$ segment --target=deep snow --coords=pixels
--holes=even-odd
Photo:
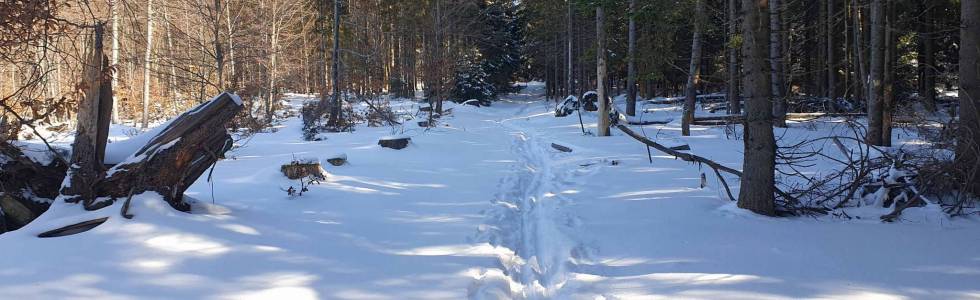
[[[0,295],[9,299],[89,298],[112,299],[154,298],[255,299],[681,299],[980,299],[980,222],[972,218],[947,219],[933,208],[914,209],[899,223],[883,224],[872,218],[845,220],[832,217],[775,219],[756,216],[737,209],[709,175],[707,188],[700,189],[700,168],[655,152],[650,164],[644,146],[614,130],[614,137],[583,136],[576,116],[554,118],[554,103],[541,99],[542,85],[532,82],[527,89],[487,108],[447,104],[454,112],[438,127],[427,131],[412,124],[400,129],[358,127],[354,133],[327,134],[325,141],[303,142],[298,118],[287,119],[272,133],[259,133],[229,154],[215,169],[213,186],[203,178],[189,190],[196,201],[193,215],[174,211],[154,194],[134,197],[131,221],[118,216],[121,203],[95,212],[84,212],[76,205],[56,203],[48,213],[20,230],[0,235]],[[740,169],[741,141],[726,139],[723,128],[694,126],[694,137],[680,138],[678,123],[646,126],[643,131],[668,144],[690,143],[693,152]],[[338,168],[326,164],[327,179],[300,197],[288,197],[283,190],[299,184],[280,175],[278,167],[297,157],[325,157],[346,153],[350,164]],[[65,224],[108,215],[110,221],[88,232],[63,238],[39,239],[36,234]],[[400,151],[377,146],[379,137],[396,134],[412,136],[411,146]],[[652,108],[651,119],[679,119],[675,108]],[[550,142],[573,148],[571,154],[553,150]],[[793,125],[790,134],[811,132],[802,125]],[[310,96],[290,95],[294,107]],[[395,107],[415,111],[411,102],[397,102]],[[594,132],[595,114],[585,114],[586,122]],[[855,215],[880,213],[855,209]]]

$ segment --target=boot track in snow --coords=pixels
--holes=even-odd
[[[480,239],[495,246],[508,249],[499,253],[500,269],[486,270],[477,277],[469,292],[470,299],[540,299],[557,298],[564,294],[568,275],[568,267],[579,244],[569,233],[577,222],[575,217],[567,215],[563,207],[569,200],[562,196],[561,191],[566,190],[564,174],[559,173],[558,166],[553,160],[555,156],[564,154],[552,154],[546,144],[521,129],[502,122],[504,129],[514,131],[515,138],[511,150],[518,159],[513,173],[502,180],[491,209],[485,212],[488,221],[480,228]]]

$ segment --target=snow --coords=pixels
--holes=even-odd
[[[210,183],[203,176],[187,193],[195,199],[191,215],[175,211],[153,192],[132,198],[133,220],[119,217],[122,202],[89,213],[77,205],[58,202],[39,219],[20,230],[0,235],[0,290],[5,298],[196,299],[843,299],[980,299],[980,220],[974,217],[948,219],[934,205],[908,209],[895,224],[877,221],[884,209],[870,206],[846,208],[853,220],[831,217],[769,218],[748,213],[729,201],[713,176],[708,176],[708,187],[701,190],[699,167],[653,151],[650,164],[645,146],[615,130],[612,137],[583,136],[577,118],[554,118],[554,103],[541,99],[542,83],[530,83],[526,89],[489,107],[479,108],[446,103],[454,112],[433,129],[407,129],[414,146],[393,152],[377,147],[377,138],[406,128],[358,126],[353,133],[326,134],[325,141],[302,141],[301,120],[287,119],[272,133],[259,133],[218,163]],[[667,124],[643,126],[643,132],[661,141],[691,145],[692,152],[738,169],[741,165],[741,140],[726,138],[725,128],[692,126],[692,137],[679,137],[679,120]],[[358,163],[339,168],[328,166],[326,179],[299,197],[289,197],[283,190],[296,183],[280,175],[279,166],[295,157],[326,157],[344,152]],[[56,227],[107,216],[110,220],[88,232],[60,238],[40,239],[34,235]],[[822,136],[840,125],[830,119],[814,128],[792,122],[787,137]],[[655,105],[637,108],[648,119],[680,120],[677,106]],[[391,107],[409,113],[417,111],[417,103],[398,101]],[[595,112],[583,112],[587,130],[595,132]],[[295,108],[314,97],[291,94],[289,103]],[[550,142],[576,149],[571,153],[552,151]],[[737,179],[728,180],[737,193]]]

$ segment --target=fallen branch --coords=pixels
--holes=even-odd
[[[622,124],[618,124],[616,127],[631,137],[643,143],[660,151],[685,161],[698,163],[708,165],[716,171],[716,175],[720,178],[722,183],[729,192],[729,197],[735,200],[731,193],[727,184],[722,177],[719,171],[723,171],[741,178],[742,172],[718,163],[709,159],[693,154],[677,151],[648,139],[638,134]],[[775,192],[782,197],[793,202],[797,202],[795,198],[777,187],[775,187]]]

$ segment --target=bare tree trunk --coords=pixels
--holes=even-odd
[[[884,43],[885,48],[883,66],[883,74],[882,110],[881,114],[882,124],[881,145],[890,147],[892,144],[892,118],[895,99],[894,81],[895,77],[895,67],[897,63],[897,58],[896,54],[898,42],[898,35],[893,29],[897,18],[895,7],[895,2],[888,2],[886,9],[886,25]]]
[[[119,43],[120,35],[119,28],[120,24],[119,17],[118,8],[120,0],[111,0],[111,24],[112,30],[111,53],[111,63],[114,67],[118,67],[119,57]],[[118,104],[118,99],[114,99],[112,106],[112,123],[120,123]],[[112,78],[112,86],[118,86],[118,76],[114,74]]]
[[[769,55],[771,67],[771,93],[774,100],[773,113],[775,126],[780,127],[786,127],[787,102],[786,101],[783,64],[782,31],[782,23],[781,12],[783,8],[782,4],[780,0],[769,0],[769,13],[770,35]]]
[[[142,112],[142,128],[147,129],[149,125],[149,113],[150,91],[150,69],[152,61],[153,22],[154,13],[153,12],[153,0],[147,0],[146,47],[144,61]]]
[[[835,51],[834,40],[836,32],[834,18],[835,14],[834,9],[834,0],[826,0],[827,20],[826,30],[827,34],[826,41],[827,41],[826,50],[827,60],[826,58],[827,78],[827,97],[831,99],[836,99],[836,88],[837,66],[835,58]]]
[[[864,61],[865,50],[864,43],[864,33],[861,18],[860,0],[852,0],[853,4],[853,9],[852,13],[853,17],[853,27],[852,25],[854,43],[853,50],[854,61],[856,70],[855,83],[856,85],[855,90],[856,98],[862,98],[866,101],[868,94],[867,81],[868,77],[866,65]]]
[[[738,58],[738,47],[733,43],[738,33],[737,0],[728,0],[728,45],[727,49],[728,53],[728,92],[727,97],[729,104],[728,112],[733,115],[737,115],[741,114],[741,105],[739,88],[740,84]]]
[[[629,0],[628,46],[627,97],[627,108],[626,114],[630,116],[635,116],[636,112],[637,91],[636,84],[636,41],[636,26],[635,21],[636,7],[636,0]]]
[[[935,32],[936,10],[934,0],[920,0],[920,7],[924,12],[921,16],[917,27],[918,33],[917,32],[920,53],[918,59],[918,92],[925,108],[931,112],[936,112],[937,108],[936,103],[936,79]]]
[[[231,18],[230,5],[225,5],[225,16],[228,35],[228,46],[229,58],[230,64],[229,64],[231,80],[229,87],[232,90],[238,90],[238,77],[236,71],[236,65],[235,50],[234,37],[232,23]]]
[[[610,136],[609,128],[610,124],[608,101],[606,101],[607,94],[606,87],[607,74],[606,55],[606,47],[604,21],[605,21],[604,11],[601,4],[596,7],[597,63],[597,73],[598,117],[598,136]]]
[[[276,79],[277,57],[279,45],[279,22],[275,19],[279,16],[273,16],[273,20],[271,25],[270,44],[270,59],[269,57],[270,62],[268,70],[268,87],[269,89],[266,104],[266,119],[272,122],[273,112],[273,106],[276,93]],[[271,10],[276,11],[276,7]],[[277,6],[277,3],[272,4]]]
[[[697,95],[697,88],[700,78],[701,52],[703,42],[702,39],[702,18],[705,8],[705,0],[696,0],[695,23],[692,42],[689,71],[685,90],[686,98],[683,109],[682,126],[682,136],[690,136],[690,126],[693,121]]]
[[[174,115],[178,115],[180,111],[180,107],[179,103],[181,99],[180,93],[177,87],[176,65],[176,61],[171,31],[171,27],[168,10],[165,5],[163,11],[164,12],[165,28],[168,50],[170,56],[174,61],[170,63],[170,85],[172,101],[172,106]]]
[[[980,151],[980,115],[978,108],[980,104],[980,1],[961,1],[961,17],[959,59],[959,85],[960,121],[956,151],[956,157],[957,165],[968,171],[975,170],[978,166],[978,155]],[[968,191],[977,194],[979,185],[978,176],[969,176],[974,182],[968,182],[966,186],[972,186],[974,190]]]
[[[776,145],[772,129],[773,119],[771,96],[771,76],[772,66],[768,59],[768,42],[771,37],[769,32],[770,20],[769,8],[766,0],[742,0],[743,8],[745,12],[744,35],[742,50],[745,75],[746,113],[744,128],[744,152],[743,173],[738,202],[738,207],[769,216],[775,215],[774,186],[775,159]]]
[[[334,126],[338,126],[341,120],[340,116],[341,112],[340,77],[340,64],[339,41],[340,15],[340,4],[339,0],[334,0],[333,40],[332,61],[333,59],[332,76],[332,82],[333,104],[331,107],[330,120],[330,124]]]
[[[222,8],[221,0],[214,0],[214,9],[212,19],[212,30],[215,58],[217,78],[218,79],[217,86],[217,93],[220,93],[224,91],[226,87],[225,83],[224,68],[224,55],[221,43],[220,31],[221,25],[221,16]]]
[[[567,0],[567,12],[566,23],[567,29],[567,42],[566,73],[566,82],[568,95],[574,95],[573,62],[573,42],[574,38],[573,31],[573,15],[572,0]]]
[[[870,67],[870,89],[868,97],[868,131],[866,136],[866,140],[869,144],[879,146],[884,145],[882,138],[883,128],[882,112],[884,108],[883,105],[883,83],[885,59],[884,55],[885,31],[885,14],[883,4],[883,0],[873,0],[871,6],[871,44]]]

